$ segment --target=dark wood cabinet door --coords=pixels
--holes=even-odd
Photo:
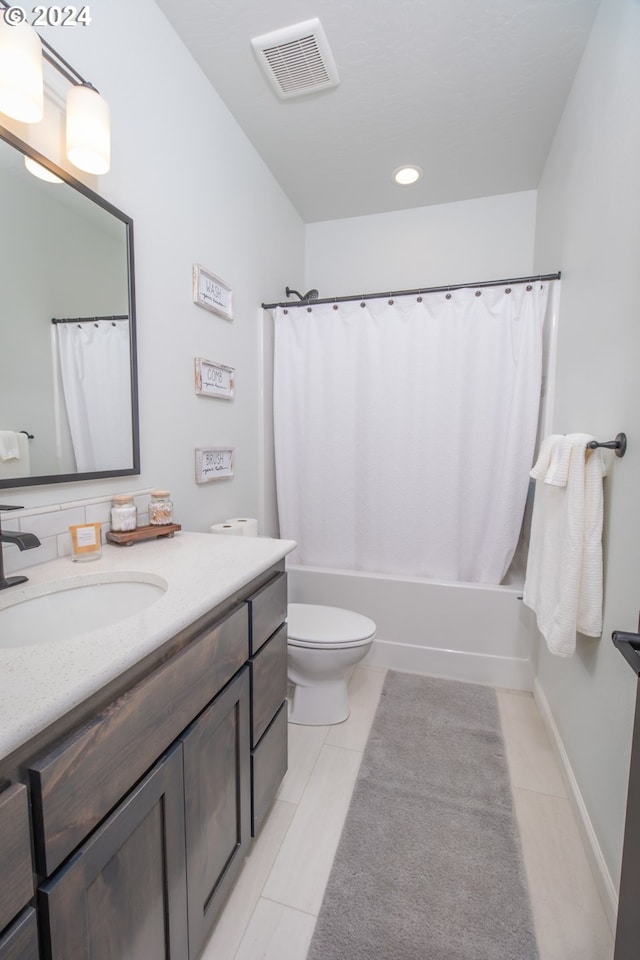
[[[184,852],[184,803],[182,746],[178,743],[173,746],[58,873],[39,890],[42,939],[45,960],[180,960],[188,958],[185,857]]]
[[[251,754],[252,770],[252,835],[257,835],[272,805],[279,786],[287,770],[288,756],[288,729],[287,702],[284,701],[269,727],[262,737],[257,747]]]
[[[0,792],[0,931],[4,928],[33,897],[34,889],[27,789],[23,784],[14,784]]]
[[[0,960],[39,960],[38,935],[36,913],[34,907],[28,907],[0,937]]]
[[[241,867],[251,839],[250,757],[249,702],[250,695],[249,670],[246,666],[188,729],[182,737],[184,756],[185,802],[190,957],[194,960],[214,923]]]

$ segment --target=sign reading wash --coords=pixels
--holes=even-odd
[[[199,264],[193,264],[193,298],[195,303],[229,320],[233,320],[233,292],[222,280]]]

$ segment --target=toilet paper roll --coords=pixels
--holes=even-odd
[[[210,532],[213,534],[233,536],[237,536],[242,537],[244,534],[244,525],[228,521],[227,522],[214,524],[210,528]]]
[[[233,525],[238,524],[242,527],[244,536],[257,537],[258,535],[258,522],[256,518],[239,517],[233,518],[225,522]]]

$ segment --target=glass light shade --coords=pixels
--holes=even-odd
[[[35,176],[47,182],[57,184],[63,182],[61,178],[56,175],[29,156],[25,156],[24,160],[26,169]]]
[[[422,174],[421,168],[415,165],[407,165],[395,170],[393,175],[395,182],[401,185],[410,185],[416,182],[421,178]]]
[[[0,112],[24,123],[35,123],[42,119],[44,111],[44,100],[42,48],[40,38],[34,29],[27,22],[14,25],[9,25],[0,17]]]
[[[82,170],[97,175],[107,173],[110,167],[110,115],[109,106],[96,90],[87,85],[71,86],[67,96],[66,111],[66,143],[67,157],[72,164]]]

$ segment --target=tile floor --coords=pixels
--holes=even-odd
[[[200,960],[305,960],[331,866],[386,671],[361,665],[352,674],[350,685],[351,716],[344,724],[328,727],[289,726],[289,769],[274,805]],[[541,960],[612,960],[613,937],[593,881],[556,761],[532,696],[499,689],[498,698]]]

